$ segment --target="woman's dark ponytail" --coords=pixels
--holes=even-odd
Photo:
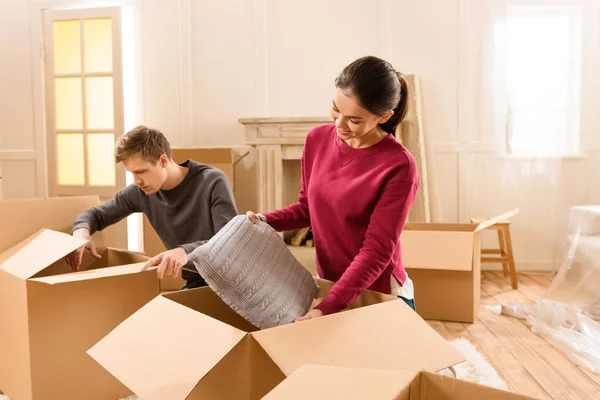
[[[393,109],[394,113],[388,121],[380,125],[384,131],[394,135],[397,126],[401,123],[407,113],[408,103],[408,83],[404,75],[396,71],[389,62],[373,56],[366,56],[356,60],[344,68],[335,81],[336,88],[350,91],[359,101],[363,107],[375,115],[381,116]]]
[[[399,124],[403,121],[407,113],[408,107],[408,83],[404,75],[400,72],[396,72],[398,79],[400,83],[400,98],[397,106],[393,109],[394,113],[385,123],[381,124],[382,129],[386,132],[391,134],[395,134],[396,129]]]

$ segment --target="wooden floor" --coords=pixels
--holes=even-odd
[[[527,324],[519,319],[496,314],[486,309],[484,305],[514,304],[533,303],[549,285],[553,278],[552,274],[518,273],[519,289],[513,290],[510,285],[510,279],[499,272],[485,271],[482,275],[481,309],[474,324],[428,321],[431,326],[442,336],[448,340],[459,338],[465,338],[475,345],[480,353],[484,355],[509,386],[511,391],[541,399],[600,399],[600,375],[575,365],[559,350],[554,347],[541,337],[533,333]]]

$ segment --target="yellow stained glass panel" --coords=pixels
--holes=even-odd
[[[83,143],[83,134],[57,134],[57,181],[59,185],[85,185]]]
[[[85,68],[86,72],[112,72],[112,22],[110,18],[102,19],[88,19],[84,20],[84,40]]]
[[[113,88],[113,81],[112,77],[93,77],[91,78],[86,78],[87,118],[87,129],[114,129]]]
[[[81,73],[81,51],[80,24],[79,20],[67,20],[63,21],[53,21],[54,42],[55,73]]]
[[[102,134],[88,134],[88,139],[87,143],[88,149],[88,178],[89,185],[96,186],[115,186],[115,180],[114,141],[114,135],[111,133],[104,133]]]
[[[56,130],[62,130],[73,129],[78,130],[83,128],[82,87],[81,78],[55,78],[55,96],[56,118]]]

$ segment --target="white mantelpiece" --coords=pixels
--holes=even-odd
[[[332,122],[331,117],[292,117],[290,118],[245,118],[238,121],[245,126],[245,131],[246,144],[256,147],[257,152],[257,177],[258,199],[258,212],[264,212],[273,210],[289,205],[284,203],[284,160],[300,160],[307,134],[313,127]]]

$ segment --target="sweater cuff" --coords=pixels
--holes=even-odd
[[[345,305],[335,294],[329,293],[322,302],[314,308],[321,311],[324,315],[328,315],[336,313],[347,307]]]
[[[188,255],[194,251],[195,249],[204,244],[208,241],[205,240],[200,240],[202,241],[192,242],[194,243],[183,244],[177,247],[183,248]]]
[[[260,219],[258,220],[261,220],[263,222],[267,223],[267,219],[265,215],[261,213],[255,215]]]
[[[71,233],[72,235],[75,230],[83,228],[87,229],[90,233],[91,236],[93,233],[88,223],[84,222],[78,222],[72,226]]]

